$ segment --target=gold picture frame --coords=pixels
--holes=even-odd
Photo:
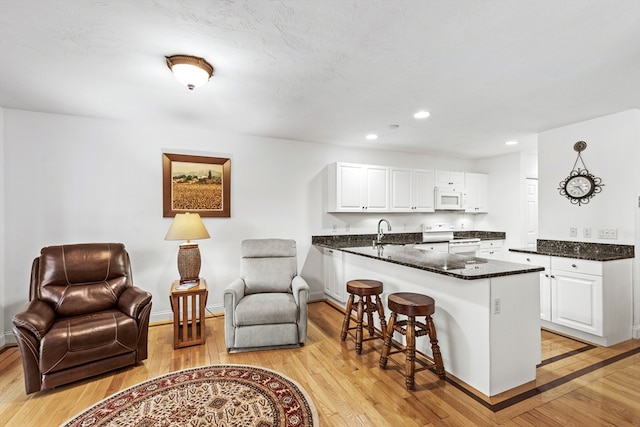
[[[230,207],[231,203],[230,181],[231,169],[229,158],[209,157],[167,153],[163,153],[162,157],[163,169],[163,217],[173,217],[178,213],[192,212],[197,213],[202,217],[230,217],[231,211]]]

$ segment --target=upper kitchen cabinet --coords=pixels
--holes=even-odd
[[[327,208],[328,212],[389,212],[389,168],[385,166],[358,164],[337,162],[328,165],[328,197]]]
[[[434,212],[434,172],[430,170],[402,169],[401,168],[391,168],[390,173],[390,212]]]
[[[470,173],[465,173],[465,212],[472,213],[484,213],[488,212],[488,174]]]
[[[435,186],[451,186],[463,188],[465,184],[465,172],[449,171],[435,171]]]

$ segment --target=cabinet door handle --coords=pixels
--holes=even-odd
[[[574,268],[577,268],[577,265],[575,264],[570,265]]]
[[[526,258],[527,263],[528,262],[531,262],[531,259],[530,258]]]
[[[555,276],[553,275],[549,276],[552,278],[555,278]]]
[[[548,277],[546,278],[551,277],[547,274],[545,274],[545,277]]]

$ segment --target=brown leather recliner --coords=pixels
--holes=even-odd
[[[122,243],[90,243],[44,247],[32,265],[29,304],[13,318],[13,330],[22,356],[26,394],[48,389],[139,362],[147,358],[148,325],[151,307],[151,294],[133,286],[129,256]]]

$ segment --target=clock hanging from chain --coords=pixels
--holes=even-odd
[[[583,141],[579,141],[574,144],[573,148],[578,154],[572,170],[566,179],[560,182],[558,189],[561,195],[567,197],[571,203],[579,205],[588,203],[594,196],[602,191],[603,184],[601,178],[596,177],[589,172],[581,156],[581,152],[586,149],[587,143]],[[579,167],[576,169],[579,160],[582,164],[582,169]]]

